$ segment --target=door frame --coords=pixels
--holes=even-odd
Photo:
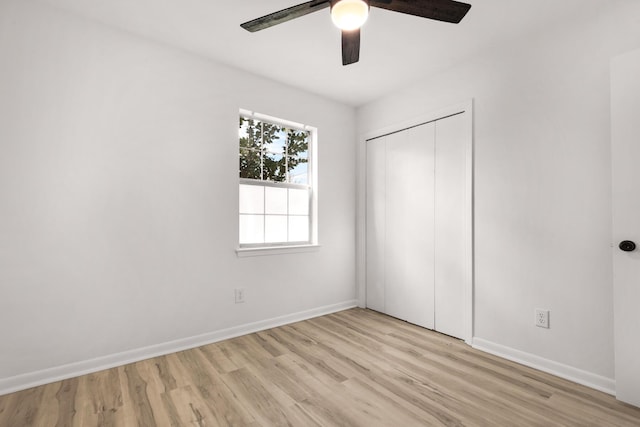
[[[465,258],[465,289],[464,293],[465,331],[463,338],[466,343],[471,345],[474,331],[473,327],[474,293],[474,159],[473,98],[465,102],[414,117],[408,120],[404,121],[360,135],[357,142],[357,192],[358,196],[357,205],[356,260],[356,286],[358,306],[366,309],[366,166],[366,144],[369,140],[458,114],[465,113],[465,125],[469,136],[466,144],[465,165],[467,177],[465,187],[465,245],[466,249]]]

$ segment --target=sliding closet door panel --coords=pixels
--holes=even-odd
[[[385,215],[386,211],[385,190],[386,175],[385,171],[386,155],[386,137],[375,140],[369,141],[366,148],[367,159],[366,194],[366,279],[367,288],[366,297],[366,303],[367,307],[380,312],[385,312],[385,230]]]
[[[440,332],[457,337],[465,337],[465,307],[466,267],[465,262],[467,258],[466,228],[466,185],[467,181],[466,160],[469,135],[466,123],[465,113],[436,121],[435,190],[435,302],[435,329]]]
[[[434,271],[433,267],[434,253],[433,243],[434,239],[434,124],[432,123],[386,136],[386,242],[385,257],[386,261],[385,300],[386,313],[415,324],[429,328],[434,328]]]

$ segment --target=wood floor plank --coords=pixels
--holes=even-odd
[[[221,345],[213,344],[201,347],[199,349],[218,373],[222,374],[239,369],[239,367],[232,359],[229,353],[225,348],[224,351]]]
[[[145,425],[151,423],[155,423],[155,417],[153,409],[150,402],[149,396],[147,392],[147,383],[141,376],[139,370],[141,369],[138,367],[146,362],[140,362],[127,365],[123,368],[125,379],[125,383],[122,385],[127,387],[131,401],[131,407],[134,409],[137,425]]]
[[[283,359],[284,355],[271,359],[265,359],[259,360],[257,364],[248,366],[248,368],[253,374],[261,377],[264,383],[268,383],[272,386],[278,388],[294,402],[299,403],[311,397],[311,394],[303,382],[298,381],[288,365],[288,361]]]
[[[424,411],[419,411],[408,410],[405,406],[398,404],[397,399],[391,398],[387,395],[379,391],[379,389],[368,384],[368,380],[355,377],[347,380],[344,384],[348,396],[353,396],[352,401],[354,406],[364,413],[369,415],[367,422],[381,425],[388,424],[391,420],[387,418],[389,413],[395,414],[393,421],[396,425],[408,426],[415,425],[424,424],[427,417]],[[448,416],[445,421],[446,425],[455,426],[463,426],[462,422]],[[431,421],[437,421],[438,419],[435,415]]]
[[[216,425],[248,425],[256,420],[243,408],[242,403],[224,383],[221,376],[202,354],[201,352],[195,351],[186,351],[178,353],[178,358],[184,367],[194,387],[193,388],[207,405],[208,409],[214,415]]]
[[[277,331],[272,331],[270,335],[276,337],[283,342],[288,342],[288,350],[302,359],[307,363],[313,366],[318,370],[336,382],[344,382],[348,377],[342,373],[340,368],[335,368],[335,360],[329,360],[318,355],[317,349],[313,347],[313,343],[307,338],[302,337],[300,333],[295,333],[291,328],[282,327]]]
[[[0,426],[6,426],[8,422],[9,412],[12,412],[14,407],[17,403],[15,402],[18,397],[18,393],[9,394],[4,396],[0,396]]]
[[[283,426],[288,424],[286,413],[284,409],[296,403],[292,400],[288,400],[284,405],[267,389],[268,385],[262,383],[258,377],[245,367],[223,375],[222,379],[227,386],[240,400],[243,406],[260,425],[277,426]]]
[[[163,391],[167,392],[178,388],[178,384],[172,372],[170,367],[169,358],[165,356],[155,358],[150,361],[153,365],[153,369],[157,376],[161,381],[163,387]]]
[[[34,420],[34,426],[38,427],[61,426],[65,425],[64,421],[59,419],[60,414],[66,417],[72,417],[75,411],[72,406],[67,413],[63,413],[62,408],[59,407],[56,397],[61,387],[62,382],[57,382],[45,385],[40,405],[39,411],[41,415]],[[71,425],[71,423],[67,421],[66,425]]]
[[[260,342],[264,343],[264,346],[271,347],[275,351],[279,353],[278,355],[286,354],[290,352],[286,346],[271,335],[271,332],[279,328],[272,328],[262,331],[258,332],[255,334]]]
[[[220,353],[236,367],[227,371],[232,371],[243,367],[252,362],[252,358],[246,353],[243,343],[239,342],[238,338],[236,338],[217,343],[216,346],[220,351]]]
[[[184,352],[180,352],[176,353],[170,354],[161,357],[165,360],[163,365],[166,370],[166,376],[162,377],[165,384],[165,392],[175,389],[182,388],[192,385],[194,383],[191,379],[190,373],[186,366],[183,364],[179,356]],[[166,385],[165,378],[167,376],[175,380]],[[200,349],[194,349],[191,351],[196,351]]]
[[[640,426],[640,409],[618,402],[612,396],[471,348],[463,342],[369,310],[353,309],[276,328],[39,387],[0,397],[0,427],[125,426],[244,426],[473,426],[500,427],[577,426],[620,427]]]
[[[176,414],[175,408],[168,404],[163,397],[166,392],[165,382],[161,377],[161,373],[157,368],[160,358],[156,358],[137,363],[138,372],[142,380],[146,383],[148,400],[153,415],[153,419],[157,427],[167,427],[181,425]]]
[[[258,380],[263,388],[277,401],[281,407],[289,407],[293,406],[307,397],[298,393],[303,389],[298,388],[297,385],[283,377],[277,367],[277,361],[275,364],[273,359],[257,359],[257,363],[249,365],[241,369],[248,372]]]
[[[93,407],[92,401],[94,398],[92,395],[90,385],[91,377],[91,374],[64,381],[69,382],[76,388],[74,394],[71,393],[59,394],[58,404],[61,409],[67,405],[73,405],[74,409],[71,413],[68,409],[64,414],[60,410],[59,419],[62,425],[70,425],[76,427],[80,427],[84,425],[99,425],[98,415]],[[116,372],[119,376],[119,371],[117,368]]]
[[[287,352],[286,348],[278,345],[262,333],[259,332],[246,336],[260,346],[272,357],[277,357]]]
[[[298,403],[286,409],[287,418],[289,425],[294,426],[323,427],[323,425],[309,413],[301,407],[299,403]]]
[[[260,342],[255,339],[255,333],[230,340],[230,343],[236,347],[234,353],[241,353],[245,359],[249,364],[254,363],[256,359],[265,358],[265,359],[274,357],[273,353],[267,350]]]
[[[171,422],[178,426],[191,425],[202,427],[207,426],[221,426],[226,424],[218,422],[216,415],[212,413],[207,402],[205,402],[200,393],[191,386],[186,386],[175,389],[163,394],[162,398],[171,417]]]
[[[640,426],[640,420],[636,417],[628,415],[620,411],[611,410],[600,405],[595,405],[587,404],[578,397],[567,394],[563,392],[557,392],[549,400],[548,405],[557,411],[570,412],[574,415],[574,420],[581,422],[585,425],[604,426],[604,425],[612,427],[621,426],[621,427]]]
[[[44,387],[38,387],[18,392],[16,397],[13,401],[13,404],[7,408],[7,412],[4,423],[8,426],[31,425],[35,425],[38,421],[38,413],[41,403],[42,397],[44,393]]]

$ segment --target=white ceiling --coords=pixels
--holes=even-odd
[[[302,2],[295,0],[41,0],[54,5],[119,28],[211,58],[215,60],[355,106],[364,104],[411,82],[426,78],[487,49],[539,32],[586,9],[593,11],[611,4],[613,0],[468,0],[473,6],[461,24],[449,24],[373,8],[369,20],[363,28],[360,62],[346,67],[341,64],[340,32],[332,25],[328,9],[255,33],[246,32],[239,25],[244,22]]]

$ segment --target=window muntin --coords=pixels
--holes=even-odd
[[[241,247],[252,247],[308,244],[312,243],[312,208],[313,198],[311,170],[310,166],[312,145],[315,136],[313,129],[302,126],[296,126],[273,119],[268,120],[241,113],[239,121],[239,175],[240,179],[239,192],[239,242]]]

